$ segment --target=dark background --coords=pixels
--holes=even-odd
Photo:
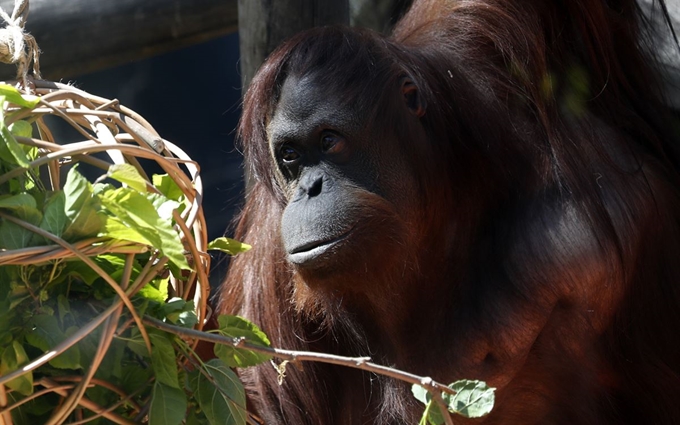
[[[204,185],[204,197],[203,206],[207,221],[210,240],[231,233],[227,229],[242,202],[244,192],[243,179],[242,156],[234,146],[234,135],[240,113],[241,81],[239,70],[238,34],[234,33],[201,44],[101,71],[68,77],[62,80],[93,94],[110,99],[116,98],[124,105],[136,111],[146,118],[161,136],[177,145],[199,164]],[[226,257],[214,256],[211,282],[219,282],[224,276]]]

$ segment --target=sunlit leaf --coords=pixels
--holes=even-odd
[[[224,237],[220,237],[208,243],[208,250],[218,250],[222,251],[231,255],[235,255],[242,252],[245,252],[251,249],[250,245],[240,242],[230,238]]]
[[[9,126],[9,129],[12,134],[16,136],[26,137],[28,138],[32,137],[33,132],[33,128],[31,124],[26,121],[22,120],[18,120],[13,123]]]
[[[89,181],[77,171],[77,165],[74,165],[68,172],[63,188],[63,191],[65,195],[65,214],[72,221],[84,206],[87,200],[91,198],[93,194],[93,187]]]
[[[490,413],[493,407],[495,398],[495,388],[489,387],[484,381],[461,380],[447,386],[456,392],[456,394],[442,393],[442,399],[447,406],[449,411],[468,418],[478,418],[486,415]],[[444,421],[439,407],[433,400],[430,393],[426,389],[419,385],[412,385],[412,392],[415,398],[426,405],[423,419],[434,425],[441,425]]]
[[[128,188],[119,188],[103,192],[100,196],[101,203],[107,211],[128,227],[132,229],[148,241],[150,246],[158,249],[178,267],[182,269],[190,269],[184,253],[184,248],[178,234],[174,229],[170,221],[162,219],[150,200],[142,194]]]
[[[0,84],[0,96],[4,96],[7,101],[16,105],[20,107],[28,108],[32,108],[36,106],[39,102],[38,96],[21,94],[18,89],[10,85],[4,84]]]
[[[177,182],[167,174],[163,174],[161,175],[152,175],[152,181],[153,185],[163,193],[167,198],[175,201],[179,201],[184,195],[184,194],[177,184]]]
[[[24,168],[28,168],[30,164],[28,156],[21,146],[16,140],[5,124],[4,107],[3,107],[6,97],[0,92],[0,158],[9,163]]]
[[[147,182],[133,165],[125,163],[126,164],[115,164],[110,166],[106,176],[125,184],[141,193],[147,193]]]
[[[485,382],[473,380],[460,380],[448,386],[456,392],[456,396],[451,396],[449,400],[446,400],[450,410],[468,418],[478,418],[486,415],[490,413],[494,405],[495,397],[495,388],[489,387]]]
[[[65,214],[69,221],[69,223],[63,233],[63,238],[69,241],[75,240],[97,235],[102,229],[105,221],[99,211],[100,207],[98,198],[94,197],[94,192],[93,187],[90,182],[77,171],[77,167],[73,166],[69,171],[63,188],[63,192],[65,196]]]

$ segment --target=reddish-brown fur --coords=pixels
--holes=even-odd
[[[234,259],[220,295],[220,312],[243,315],[261,326],[276,347],[363,356],[448,383],[463,378],[485,380],[497,388],[497,407],[481,424],[680,424],[680,205],[678,172],[680,137],[673,127],[643,42],[645,25],[633,0],[424,0],[416,2],[388,40],[370,32],[338,28],[315,29],[288,40],[267,60],[247,91],[239,133],[253,181],[235,236],[255,247]],[[328,73],[327,85],[339,93],[332,101],[355,105],[367,116],[366,131],[382,135],[413,160],[405,168],[416,170],[420,198],[409,213],[391,214],[389,205],[371,195],[363,201],[378,226],[389,216],[392,232],[366,233],[366,272],[343,277],[343,283],[325,287],[321,278],[288,266],[279,233],[280,218],[288,200],[277,178],[268,145],[267,126],[276,108],[281,85],[288,75],[302,75],[320,68]],[[316,364],[290,365],[281,387],[271,364],[242,371],[252,408],[268,423],[307,424],[415,424],[422,410],[405,384],[339,367]],[[390,92],[404,72],[412,78],[427,108],[418,128],[407,127],[392,105],[402,99]],[[382,257],[370,249],[385,246]]]

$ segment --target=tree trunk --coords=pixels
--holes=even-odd
[[[240,44],[241,67],[243,87],[246,88],[259,67],[268,55],[285,39],[310,27],[334,24],[349,24],[349,7],[348,0],[238,0],[238,13]]]

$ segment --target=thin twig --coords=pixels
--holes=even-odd
[[[432,389],[455,395],[455,391],[450,388],[427,377],[417,375],[371,362],[369,357],[347,357],[324,353],[304,351],[298,351],[267,347],[249,342],[243,338],[232,338],[169,324],[148,316],[144,316],[143,322],[148,325],[178,335],[201,340],[248,350],[272,356],[290,362],[308,361],[339,365],[375,373],[384,376],[400,380],[408,383],[421,385],[430,379]]]

